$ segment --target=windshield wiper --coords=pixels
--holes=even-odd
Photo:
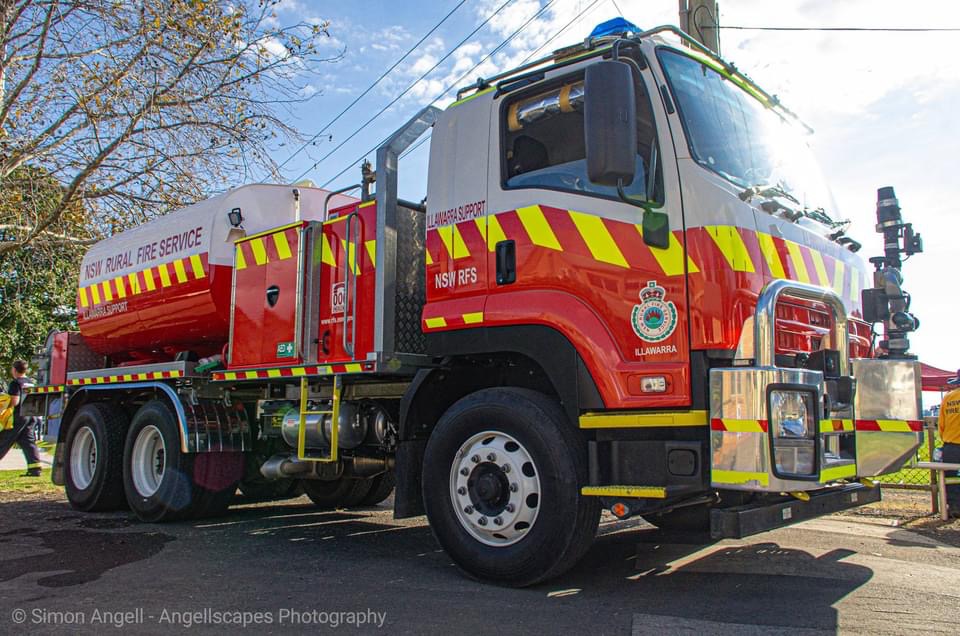
[[[743,202],[748,202],[756,196],[760,196],[770,200],[778,197],[786,199],[800,206],[800,201],[779,185],[758,184],[748,187],[737,195]]]

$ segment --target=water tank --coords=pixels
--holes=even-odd
[[[201,356],[219,353],[228,339],[235,240],[296,221],[298,205],[302,220],[322,220],[327,191],[317,188],[280,185],[247,185],[166,215],[98,242],[87,252],[81,264],[77,303],[80,330],[89,348],[112,359],[115,364],[130,361],[155,362],[171,360],[178,352],[192,351]],[[330,209],[355,202],[350,196],[334,195],[330,201]],[[242,219],[236,228],[230,220]]]

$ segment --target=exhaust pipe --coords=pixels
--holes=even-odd
[[[298,460],[289,455],[279,454],[270,458],[260,467],[260,471],[264,478],[271,480],[277,480],[297,476],[310,471],[311,467],[309,463]]]

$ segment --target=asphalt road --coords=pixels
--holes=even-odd
[[[498,588],[466,579],[438,547],[423,519],[393,521],[387,506],[355,512],[315,512],[305,498],[287,502],[235,507],[227,518],[154,526],[133,521],[127,513],[80,515],[61,500],[0,503],[0,633],[111,633],[117,625],[138,633],[235,631],[238,622],[259,633],[323,631],[466,634],[560,633],[579,634],[672,634],[959,633],[960,624],[960,550],[908,531],[864,520],[832,517],[738,541],[709,544],[691,537],[666,536],[641,522],[606,521],[592,550],[575,570],[548,584],[524,590]]]

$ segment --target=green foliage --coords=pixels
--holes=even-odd
[[[63,215],[53,230],[62,236],[71,236],[72,240],[37,240],[0,256],[0,360],[8,370],[12,360],[20,358],[30,360],[33,349],[42,343],[50,329],[76,329],[75,303],[79,265],[84,251],[87,234],[83,226],[84,218],[83,209],[75,205]],[[3,181],[0,191],[0,226],[3,232],[11,232],[10,227],[25,216],[41,215],[58,202],[62,187],[56,180],[36,168],[19,168]]]

